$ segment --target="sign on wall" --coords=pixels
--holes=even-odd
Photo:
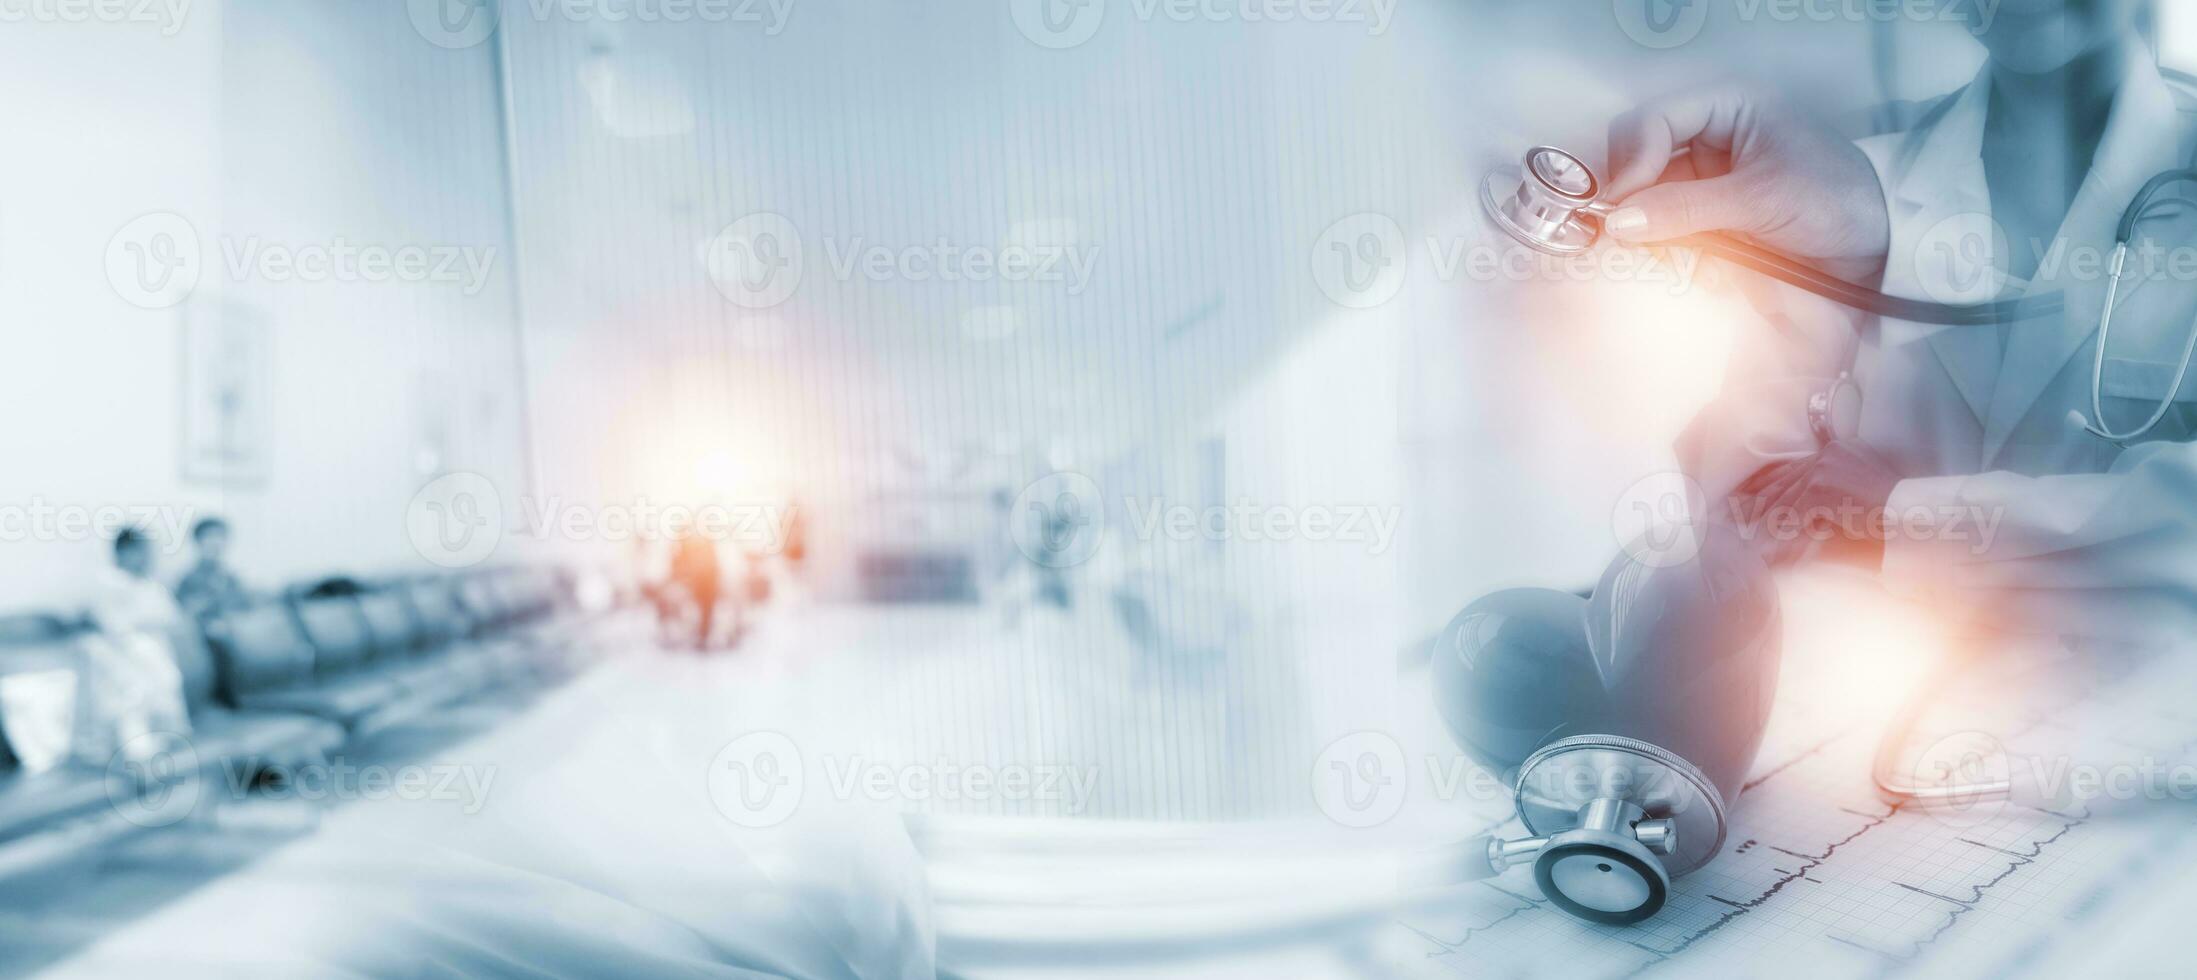
[[[181,307],[182,335],[180,406],[182,476],[185,481],[229,488],[253,488],[264,484],[268,478],[272,368],[271,334],[265,319],[255,310],[221,298],[194,299]]]

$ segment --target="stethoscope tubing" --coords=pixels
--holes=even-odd
[[[1754,272],[1776,279],[1847,307],[1884,318],[1933,325],[1958,326],[1986,326],[2054,316],[2064,311],[2064,296],[2058,292],[1973,305],[1954,305],[1896,297],[1828,274],[1775,251],[1718,233],[1705,233],[1678,240],[1678,244],[1696,248]]]
[[[2190,328],[2173,378],[2151,415],[2137,428],[2121,433],[2109,428],[2103,412],[2102,393],[2110,330],[2117,306],[2128,251],[2135,235],[2135,228],[2159,192],[2169,184],[2186,181],[2197,182],[2197,168],[2159,173],[2146,183],[2132,200],[2118,225],[2116,246],[2109,273],[2108,289],[2100,315],[2092,375],[2092,414],[2083,427],[2096,437],[2124,445],[2149,433],[2161,422],[2174,403],[2197,353],[2197,323]]]
[[[1894,297],[1872,288],[1825,273],[1777,251],[1724,234],[1711,232],[1693,235],[1675,242],[1726,260],[1755,273],[1771,277],[1851,309],[1886,318],[1933,325],[1956,326],[1994,325],[2056,315],[2064,310],[2064,297],[2059,293],[2008,299],[1973,305],[1959,305]],[[1690,157],[1695,147],[1688,142],[1675,147],[1669,158],[1673,162]],[[1599,216],[1608,205],[1590,210]],[[2133,227],[2133,220],[2126,220],[2123,227]]]

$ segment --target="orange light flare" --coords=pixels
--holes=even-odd
[[[1537,342],[1527,345],[1524,365],[1546,396],[1567,415],[1590,420],[1600,436],[1628,440],[1663,440],[1680,429],[1721,388],[1728,351],[1739,330],[1762,328],[1761,317],[1723,280],[1728,271],[1685,249],[1645,249],[1605,246],[1568,260],[1531,253],[1531,260],[1506,256],[1505,263],[1532,262],[1530,278],[1495,291],[1493,316],[1529,326]]]
[[[1954,654],[1964,634],[1953,621],[1924,604],[1888,594],[1872,576],[1838,568],[1782,575],[1779,588],[1785,627],[1780,686],[1806,686],[1811,709],[1872,723],[1887,719],[1940,662]]]

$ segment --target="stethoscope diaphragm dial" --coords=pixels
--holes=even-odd
[[[1527,152],[1519,164],[1498,166],[1487,175],[1481,187],[1481,204],[1489,219],[1516,241],[1542,253],[1564,258],[1588,251],[1600,237],[1601,229],[1598,204],[1599,182],[1591,170],[1573,154],[1551,146],[1537,146]]]

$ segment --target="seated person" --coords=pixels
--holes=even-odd
[[[199,559],[175,587],[175,599],[185,612],[196,618],[204,619],[242,607],[248,603],[248,596],[240,581],[224,563],[230,536],[230,528],[226,521],[215,516],[199,520],[193,527],[192,536]]]
[[[191,731],[171,634],[186,621],[166,589],[151,577],[153,557],[151,540],[141,531],[125,528],[114,541],[114,568],[103,574],[90,604],[90,617],[97,631],[81,644],[87,666],[81,677],[75,751],[80,760],[103,765],[118,750],[134,756],[150,755],[166,747],[163,739],[146,737],[158,733],[184,735]]]

